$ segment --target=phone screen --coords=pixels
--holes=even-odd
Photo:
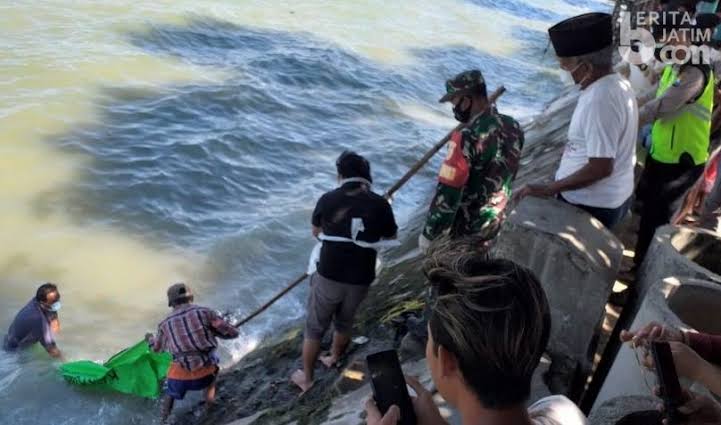
[[[394,350],[390,350],[370,355],[366,358],[368,367],[371,377],[371,383],[375,400],[378,407],[382,414],[385,414],[392,405],[399,406],[401,413],[400,425],[416,425],[417,421],[413,407],[407,388],[405,380],[396,352]]]
[[[674,363],[672,353],[669,344],[664,342],[653,342],[651,349],[654,360],[657,377],[668,418],[672,424],[677,422],[682,417],[676,409],[683,403],[683,395]]]

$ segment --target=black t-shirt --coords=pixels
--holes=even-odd
[[[325,194],[319,199],[312,217],[312,224],[316,227],[320,227],[325,235],[351,238],[352,218],[362,218],[364,230],[358,234],[357,240],[373,243],[381,239],[394,237],[398,231],[391,206],[383,197],[362,188],[360,183],[347,183],[341,187]],[[344,283],[358,285],[370,285],[375,278],[375,269],[377,253],[374,249],[364,248],[349,242],[333,242],[325,241],[322,246],[318,273],[326,278]]]

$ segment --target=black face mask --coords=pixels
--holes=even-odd
[[[469,102],[468,106],[465,110],[460,107],[468,97],[464,97],[458,104],[453,107],[453,111],[455,119],[460,122],[463,123],[467,122],[471,117],[471,112],[472,102]]]

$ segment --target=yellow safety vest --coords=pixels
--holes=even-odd
[[[678,164],[684,152],[690,155],[696,165],[704,164],[708,159],[714,92],[714,77],[713,72],[709,72],[707,84],[701,96],[693,103],[684,105],[670,117],[656,120],[652,130],[652,143],[650,153],[651,157],[657,161],[668,164]],[[666,91],[678,81],[678,71],[671,65],[666,65],[656,94],[657,98],[661,97]]]

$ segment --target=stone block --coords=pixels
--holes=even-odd
[[[493,250],[493,255],[512,260],[531,269],[543,285],[551,307],[552,329],[548,350],[552,355],[556,354],[574,359],[582,365],[584,370],[590,370],[589,352],[594,353],[594,336],[601,327],[606,302],[611,292],[623,253],[622,245],[600,222],[581,210],[567,204],[551,199],[525,198],[508,218]]]
[[[670,276],[694,278],[721,283],[721,235],[710,231],[683,226],[675,226],[667,225],[658,229],[638,274],[638,293],[643,297],[648,288]]]
[[[679,328],[686,331],[694,331],[717,334],[721,334],[721,317],[716,313],[721,305],[721,286],[715,283],[693,279],[669,277],[649,288],[630,329],[637,329],[653,321],[668,326]],[[649,395],[651,390],[649,387],[655,385],[656,380],[654,374],[640,367],[634,351],[628,344],[624,344],[619,351],[595,402],[594,409],[599,408],[608,400],[622,396]],[[688,386],[689,382],[683,382]]]

